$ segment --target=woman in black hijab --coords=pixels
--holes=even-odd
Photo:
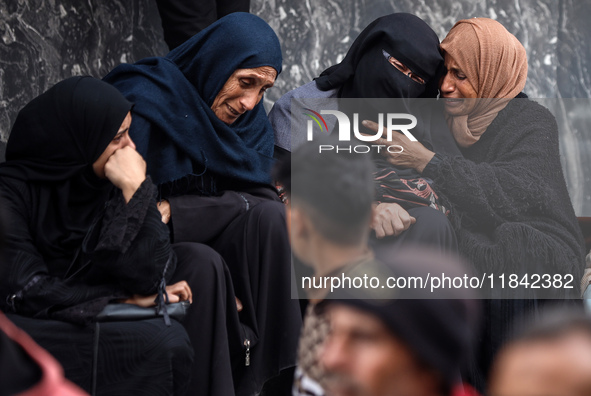
[[[414,15],[403,13],[395,13],[377,19],[365,28],[352,45],[342,62],[327,69],[314,81],[284,95],[268,114],[275,131],[276,154],[289,152],[305,139],[307,117],[291,111],[293,98],[304,107],[342,111],[349,115],[349,120],[354,123],[352,113],[359,113],[359,121],[366,119],[375,119],[378,113],[409,113],[418,116],[418,125],[411,133],[428,147],[436,146],[449,154],[459,154],[458,150],[448,131],[441,129],[445,122],[433,108],[435,101],[417,101],[418,98],[436,98],[438,88],[438,79],[443,70],[443,58],[440,52],[438,36],[426,23]],[[455,249],[455,238],[445,215],[447,209],[437,194],[431,187],[431,181],[410,170],[393,167],[380,155],[373,153],[376,166],[376,220],[373,227],[378,238],[397,236],[396,243],[413,241],[429,243],[443,249]],[[326,117],[328,132],[333,130],[335,117]],[[428,228],[419,225],[418,218],[425,218]],[[391,238],[385,238],[391,243]]]
[[[306,139],[308,117],[299,113],[324,110],[338,110],[348,115],[350,121],[354,123],[352,113],[359,113],[359,120],[375,118],[377,113],[415,113],[420,110],[419,127],[411,131],[418,139],[430,146],[446,147],[450,152],[458,151],[452,138],[445,139],[446,130],[436,130],[437,125],[446,125],[442,116],[439,121],[435,119],[433,109],[417,107],[411,99],[437,97],[438,78],[442,71],[443,59],[439,49],[439,41],[434,31],[421,19],[411,14],[397,13],[378,18],[362,31],[349,50],[342,62],[327,69],[314,81],[284,95],[274,106],[269,115],[275,134],[275,156],[287,155]],[[418,173],[404,169],[394,168],[378,154],[373,157],[376,168],[376,215],[373,228],[379,241],[373,238],[372,244],[392,244],[417,243],[428,244],[443,251],[456,249],[455,235],[445,214],[445,208],[430,185],[430,181],[420,177]],[[312,388],[304,389],[306,382],[295,381],[300,384],[299,394],[315,394]],[[327,132],[333,132],[335,117],[325,117]],[[305,351],[300,351],[299,356],[304,356]],[[354,142],[342,142],[347,146]],[[307,326],[303,333],[309,333]]]
[[[146,174],[146,165],[128,134],[131,123],[131,104],[113,86],[89,77],[73,77],[57,84],[22,108],[11,131],[6,154],[7,161],[0,165],[0,191],[6,203],[8,222],[4,263],[0,268],[0,304],[18,326],[24,329],[63,364],[67,377],[89,392],[127,394],[134,392],[145,395],[184,394],[191,380],[199,381],[199,389],[233,392],[229,339],[239,339],[238,317],[225,313],[235,311],[234,296],[228,271],[220,256],[210,248],[194,243],[171,246],[167,226],[163,223],[155,200],[156,188]],[[186,331],[174,319],[168,327],[162,319],[91,324],[107,303],[122,301],[139,305],[153,305],[157,291],[161,296],[165,289],[171,302],[196,299],[184,324],[191,336],[206,340],[205,344],[193,345],[198,350],[192,370],[193,351]]]
[[[350,48],[342,62],[327,69],[315,80],[317,87],[322,91],[338,89],[337,97],[342,98],[428,98],[437,96],[437,78],[441,72],[443,59],[439,50],[439,40],[434,31],[423,21],[414,15],[403,13],[395,13],[376,19],[362,31]],[[394,64],[390,57],[396,58]]]

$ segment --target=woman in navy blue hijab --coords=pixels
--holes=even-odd
[[[270,170],[272,166],[274,135],[261,101],[265,90],[271,87],[281,70],[282,57],[278,38],[266,22],[252,14],[236,13],[224,17],[165,56],[145,59],[131,65],[123,63],[104,78],[119,89],[127,99],[135,104],[132,112],[134,121],[130,132],[138,151],[146,158],[148,173],[159,186],[162,220],[169,225],[173,242],[200,242],[208,244],[220,254],[230,271],[239,309],[241,350],[234,353],[232,365],[236,395],[258,393],[265,381],[283,369],[294,365],[301,320],[298,301],[291,299],[291,263],[284,208],[270,182]],[[195,344],[209,341],[191,339]]]
[[[244,13],[235,13],[221,19],[165,56],[144,59],[134,64],[121,64],[103,79],[112,84],[134,103],[134,126],[130,132],[139,150],[148,161],[148,172],[156,183],[160,184],[179,180],[189,174],[208,174],[216,181],[237,181],[263,184],[268,182],[273,152],[273,132],[260,99],[264,90],[272,86],[281,68],[282,57],[278,38],[268,24],[258,17]],[[239,84],[250,84],[249,88],[241,86],[245,98],[236,98],[231,106],[240,116],[231,120],[220,118],[219,112],[212,109],[216,100],[238,69],[247,69],[265,73],[263,85],[249,79],[240,80]],[[258,96],[255,104],[245,103],[243,109],[237,102],[247,101],[253,92]],[[256,92],[249,90],[256,87]]]

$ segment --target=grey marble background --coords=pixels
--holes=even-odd
[[[363,28],[377,17],[399,11],[414,13],[429,23],[442,39],[458,19],[481,16],[497,19],[525,45],[529,59],[529,76],[525,92],[536,98],[591,98],[591,23],[591,0],[285,0],[251,0],[251,12],[260,16],[272,26],[281,40],[284,56],[284,70],[273,89],[266,94],[265,103],[268,107],[285,92],[309,81],[327,67],[341,60],[354,39]],[[154,0],[0,0],[0,160],[12,124],[20,108],[59,80],[73,75],[86,74],[101,77],[120,62],[132,62],[144,57],[165,54],[168,50],[163,41],[160,21]],[[560,118],[563,163],[572,200],[578,215],[591,216],[591,171],[591,108],[589,99],[569,103],[568,110],[559,104],[551,106]]]

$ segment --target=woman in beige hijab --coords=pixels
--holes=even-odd
[[[566,187],[560,161],[556,120],[547,109],[532,101],[523,92],[527,75],[526,51],[519,41],[498,22],[485,18],[474,18],[457,22],[442,43],[447,72],[440,82],[447,123],[462,153],[463,157],[450,157],[432,152],[417,142],[411,142],[401,133],[392,141],[379,143],[402,145],[404,152],[387,158],[391,163],[417,169],[423,176],[433,179],[437,188],[450,202],[453,215],[450,219],[456,232],[461,253],[472,262],[476,270],[495,280],[492,297],[512,298],[509,300],[490,300],[488,304],[480,372],[485,373],[493,354],[509,333],[512,320],[525,312],[537,309],[539,297],[564,298],[578,296],[578,283],[584,267],[583,241]],[[509,287],[508,281],[510,274],[517,274],[519,281],[516,288]],[[560,278],[558,283],[544,282],[543,274],[550,274],[552,280]],[[377,131],[375,123],[363,122],[368,127]],[[503,290],[499,279],[504,275],[505,282]]]

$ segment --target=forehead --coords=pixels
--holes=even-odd
[[[346,333],[351,333],[360,331],[365,332],[372,332],[387,335],[388,331],[382,322],[375,316],[352,307],[339,304],[330,305],[327,312],[328,312],[333,329],[338,329]]]
[[[119,129],[119,131],[123,131],[129,128],[130,124],[131,124],[132,118],[131,111],[127,113]]]
[[[445,52],[444,55],[444,63],[447,68],[450,69],[450,68],[459,69],[459,67],[457,63],[452,56]]]
[[[571,366],[555,343],[525,342],[510,347],[501,353],[495,368],[496,372],[491,384],[493,393],[503,396],[508,395],[524,395],[531,396],[558,395],[562,394],[560,390],[565,384],[568,376],[564,369]]]
[[[235,76],[240,77],[247,77],[256,78],[263,81],[263,82],[273,84],[277,76],[277,71],[273,67],[267,66],[260,66],[262,67],[243,69],[237,69],[234,73]]]

